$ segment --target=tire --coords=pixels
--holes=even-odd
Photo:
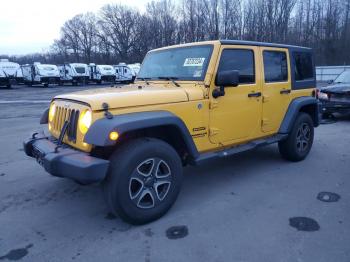
[[[182,163],[178,154],[170,145],[161,140],[150,138],[142,138],[127,142],[114,152],[110,159],[110,166],[107,177],[104,183],[104,189],[107,203],[112,213],[119,216],[126,222],[139,225],[148,223],[161,217],[169,210],[176,200],[179,193],[182,181]]]
[[[299,113],[299,114],[295,121],[291,131],[287,138],[288,139],[283,140],[278,143],[279,151],[283,158],[287,160],[295,162],[300,161],[306,158],[311,149],[313,143],[314,135],[314,130],[313,121],[309,114],[303,113]]]

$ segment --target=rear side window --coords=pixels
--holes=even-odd
[[[296,81],[309,80],[313,79],[314,77],[314,72],[313,68],[312,55],[311,53],[303,52],[293,52],[294,66],[294,77]]]
[[[264,71],[265,77],[265,81],[266,83],[273,82],[280,82],[287,81],[288,79],[288,72],[287,57],[285,52],[275,51],[264,51],[263,53]]]
[[[255,83],[255,77],[254,54],[252,50],[234,49],[225,49],[222,53],[218,70],[221,71],[235,70],[239,71],[239,84]]]

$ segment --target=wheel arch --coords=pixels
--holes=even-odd
[[[314,127],[317,127],[319,124],[319,110],[318,101],[316,98],[312,97],[300,97],[293,100],[292,100],[288,108],[280,127],[279,132],[279,133],[284,134],[286,134],[290,132],[297,116],[300,112],[303,112],[309,114],[313,121]]]
[[[114,116],[112,119],[105,118],[95,121],[89,129],[84,139],[84,142],[94,145],[98,148],[102,149],[107,147],[111,149],[115,148],[119,144],[129,140],[141,137],[150,137],[162,140],[173,146],[183,161],[197,158],[199,154],[192,138],[184,122],[180,118],[168,111],[152,111],[148,112],[132,113]],[[114,131],[120,135],[117,141],[113,141],[109,139],[109,134]]]

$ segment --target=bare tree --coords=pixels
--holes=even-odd
[[[61,29],[61,37],[54,42],[50,51],[45,55],[26,56],[23,60],[38,59],[61,62],[66,61],[76,61],[109,63],[126,62],[140,62],[150,49],[174,44],[215,39],[238,39],[286,43],[313,47],[315,51],[317,64],[350,64],[350,50],[348,46],[350,39],[350,0],[183,0],[179,1],[171,0],[152,0],[146,6],[145,12],[141,14],[138,10],[126,6],[115,4],[104,6],[97,14],[89,13],[76,16],[64,23]]]

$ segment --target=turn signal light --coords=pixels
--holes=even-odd
[[[117,132],[113,131],[111,132],[110,132],[109,136],[110,140],[115,141],[118,139],[119,135]]]

